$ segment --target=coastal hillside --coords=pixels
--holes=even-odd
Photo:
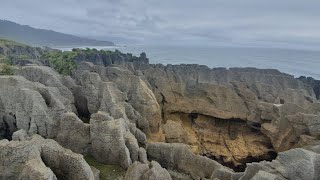
[[[102,41],[91,39],[79,37],[72,35],[57,32],[50,30],[38,29],[25,25],[21,25],[10,21],[4,20],[0,20],[0,38],[13,40],[16,41],[31,45],[40,46],[47,46],[51,47],[56,46],[110,46],[115,45],[111,42],[107,41]]]
[[[319,81],[304,77],[298,79],[274,69],[238,68],[209,68],[203,65],[191,64],[172,65],[150,64],[145,52],[138,57],[118,51],[108,51],[92,49],[74,49],[68,52],[51,49],[36,48],[3,39],[0,51],[3,60],[0,64],[0,179],[38,179],[121,180],[191,180],[208,179],[232,180],[281,179],[320,179],[320,120]],[[22,57],[15,62],[9,57]]]

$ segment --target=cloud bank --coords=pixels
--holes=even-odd
[[[247,0],[160,0],[63,0],[2,0],[0,8],[0,18],[10,20],[22,24],[26,24],[37,28],[50,29],[61,32],[99,39],[112,40],[116,42],[125,42],[147,44],[217,44],[271,47],[306,47],[316,49],[320,47],[320,10],[320,0],[271,0],[267,1]]]

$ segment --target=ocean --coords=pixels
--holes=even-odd
[[[254,67],[264,69],[277,69],[282,72],[290,74],[296,77],[303,76],[312,77],[316,79],[320,79],[320,51],[302,50],[267,48],[232,47],[223,47],[213,46],[209,47],[193,46],[149,46],[136,45],[132,46],[104,47],[88,47],[91,48],[113,50],[117,49],[122,52],[131,53],[138,56],[141,52],[145,52],[151,63],[155,64],[159,63],[164,64],[197,64],[206,65],[211,68],[222,67],[230,68],[231,67]],[[62,50],[70,50],[73,48],[58,48]]]

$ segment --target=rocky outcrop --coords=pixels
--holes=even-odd
[[[281,153],[280,152],[278,156],[273,162],[265,162],[248,164],[247,168],[240,180],[249,179],[258,179],[263,177],[267,177],[273,179],[305,179],[311,180],[316,179],[320,177],[320,155],[316,153],[302,149],[294,149]]]
[[[0,134],[4,134],[0,138],[6,138],[10,139],[14,130],[20,129],[24,129],[30,134],[38,134],[44,137],[51,138],[55,138],[58,132],[60,118],[63,113],[68,111],[72,111],[71,104],[65,103],[70,101],[60,94],[58,89],[55,87],[47,87],[42,84],[29,81],[20,76],[0,76],[0,105],[1,109],[0,114],[0,127],[1,131]]]
[[[0,48],[0,54],[6,56],[10,56],[21,57],[21,56],[32,59],[40,59],[41,55],[45,52],[45,49],[33,47],[18,43],[12,41],[6,40],[1,39]]]
[[[320,99],[320,80],[313,79],[312,77],[308,77],[302,76],[298,78],[299,80],[303,82],[307,85],[311,86],[312,87],[315,94],[318,99]]]
[[[139,64],[143,63],[144,64],[148,64],[149,62],[148,58],[147,58],[145,53],[141,53],[139,57],[134,56],[131,54],[125,54],[118,51],[113,52],[92,50],[95,53],[86,53],[86,52],[79,49],[76,49],[78,52],[77,56],[73,59],[78,63],[83,62],[83,61],[87,62],[91,62],[97,65],[104,66],[108,66],[114,64],[123,65],[127,65],[128,63],[129,62],[135,64]]]
[[[152,143],[147,146],[147,150],[148,158],[156,161],[160,163],[166,169],[179,171],[189,175],[194,179],[205,178],[210,178],[213,172],[222,169],[231,173],[233,171],[223,166],[217,162],[205,157],[198,155],[193,154],[188,146],[182,144],[156,143]]]
[[[17,76],[18,75],[22,76],[28,80],[34,82],[38,82],[48,87],[54,87],[58,89],[60,94],[64,97],[65,97],[66,101],[62,103],[66,106],[72,106],[68,109],[73,108],[74,111],[74,98],[72,93],[63,83],[63,77],[60,75],[55,71],[49,67],[44,66],[40,66],[30,65],[22,67],[15,72]]]
[[[300,80],[276,70],[260,70],[252,68],[211,69],[205,66],[193,65],[150,65],[144,54],[139,58],[128,54],[103,52],[99,54],[79,56],[77,69],[69,76],[60,75],[50,68],[32,65],[16,68],[15,76],[0,76],[0,139],[8,139],[13,141],[3,140],[0,144],[4,149],[0,153],[0,159],[13,165],[3,171],[2,177],[33,179],[73,179],[91,179],[99,177],[99,172],[88,166],[79,153],[92,156],[100,163],[118,165],[127,170],[126,179],[253,179],[291,179],[295,176],[310,179],[319,176],[318,169],[319,150],[318,143],[320,135],[319,127],[320,113],[320,104],[317,98],[316,81]],[[47,140],[32,134],[37,134],[54,140]],[[226,166],[242,172],[235,172]],[[87,58],[93,62],[83,62]],[[18,154],[8,154],[9,150]]]
[[[245,163],[267,159],[272,159],[276,156],[268,137],[263,134],[256,129],[251,128],[245,121],[239,120],[225,120],[198,115],[197,119],[192,122],[187,114],[177,114],[178,119],[183,118],[188,121],[174,121],[168,120],[164,127],[165,134],[167,142],[188,144],[194,153],[204,155],[235,169],[240,170],[244,170],[245,166]]]
[[[92,154],[94,158],[103,163],[120,164],[123,168],[127,168],[132,163],[131,154],[133,159],[136,160],[138,158],[133,155],[137,155],[139,147],[136,140],[134,138],[136,145],[132,145],[126,142],[130,141],[126,135],[131,133],[126,126],[124,119],[110,119],[106,116],[102,118],[95,114],[90,121],[91,125],[90,130],[91,144]]]
[[[0,179],[47,179],[53,180],[58,178],[65,179],[74,179],[93,180],[94,178],[89,165],[84,160],[82,155],[77,154],[65,149],[53,140],[47,140],[37,135],[33,135],[30,140],[20,141],[12,141],[4,140],[0,141]]]
[[[135,67],[142,72],[149,83],[161,107],[165,133],[167,142],[181,142],[189,145],[195,153],[204,155],[226,163],[230,162],[235,166],[245,166],[245,162],[262,159],[273,159],[275,155],[274,150],[277,152],[297,147],[301,135],[310,135],[308,130],[301,130],[302,126],[307,129],[314,125],[289,126],[288,119],[292,119],[291,124],[300,117],[299,113],[318,116],[320,107],[313,88],[289,75],[280,72],[276,70],[260,70],[252,68],[236,68],[226,69],[222,68],[212,69],[205,66],[193,65],[151,65]]]
[[[171,177],[168,171],[160,166],[160,164],[154,161],[153,161],[148,164],[143,164],[139,162],[136,162],[134,163],[129,167],[125,177],[125,180],[171,180]]]
[[[58,142],[64,147],[70,149],[74,152],[82,154],[89,154],[90,150],[90,125],[82,122],[76,115],[76,114],[69,112],[70,113],[66,113],[61,117],[60,126],[59,132],[56,138],[57,142]]]
[[[116,119],[121,118],[127,119],[143,132],[149,134],[149,137],[153,137],[152,134],[156,137],[150,139],[162,139],[160,130],[161,122],[161,110],[153,93],[150,89],[148,83],[142,78],[123,68],[113,66],[109,67],[94,66],[93,64],[87,63],[82,63],[74,74],[77,82],[80,86],[78,92],[81,99],[87,103],[87,108],[89,113],[92,114],[98,111],[103,111],[108,113]]]

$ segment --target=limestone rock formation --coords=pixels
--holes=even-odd
[[[77,154],[65,149],[53,140],[44,139],[38,135],[33,135],[30,140],[16,141],[0,140],[0,179],[47,179],[54,180],[58,178],[69,179],[74,179],[93,180],[94,178],[89,165],[84,160],[82,155]]]
[[[148,164],[142,164],[138,162],[133,163],[129,168],[126,174],[125,179],[126,180],[171,180],[171,177],[168,171],[160,166],[160,164],[155,161],[153,161]]]
[[[182,144],[178,144],[172,143],[173,144],[165,143],[152,143],[147,146],[147,154],[149,159],[159,162],[164,168],[171,170],[175,170],[191,175],[191,177],[195,179],[200,178],[210,178],[213,172],[222,169],[231,173],[233,171],[223,166],[217,162],[205,157],[198,155],[193,154],[188,146]]]
[[[53,87],[57,88],[62,96],[66,99],[64,103],[65,106],[70,106],[74,104],[74,98],[72,93],[63,83],[63,77],[60,75],[55,71],[49,67],[44,66],[40,66],[30,65],[29,66],[25,66],[16,71],[16,74],[24,77],[28,80],[34,82],[38,82],[48,87]],[[74,107],[70,107],[68,108],[72,108]]]
[[[271,162],[267,162],[253,163],[249,164],[243,176],[240,177],[240,180],[249,179],[255,179],[265,177],[276,179],[302,179],[311,180],[316,179],[320,177],[320,155],[316,153],[302,149],[293,149],[279,154],[277,158]]]
[[[153,93],[150,89],[148,83],[138,76],[134,75],[131,71],[127,70],[123,67],[113,67],[115,66],[106,67],[96,66],[89,63],[82,63],[74,75],[81,86],[78,90],[82,92],[80,96],[87,104],[87,108],[90,114],[96,113],[98,111],[104,111],[109,113],[112,117],[129,119],[131,123],[134,123],[141,130],[145,133],[160,133],[161,117],[161,112],[160,107]]]
[[[59,132],[56,139],[63,147],[70,149],[74,152],[82,154],[87,154],[89,153],[90,145],[90,124],[87,124],[80,120],[76,115],[76,114],[69,112],[70,113],[66,113],[61,117],[60,126]]]
[[[15,76],[0,76],[0,139],[9,139],[0,141],[0,178],[27,179],[98,179],[99,171],[88,165],[80,154],[93,156],[99,163],[118,165],[127,170],[126,179],[284,179],[315,179],[319,176],[320,106],[317,81],[303,78],[298,79],[275,70],[248,68],[210,68],[199,65],[150,65],[144,53],[139,57],[117,52],[111,53],[98,53],[76,57],[77,67],[70,76],[62,76],[49,67],[33,65],[16,67]],[[82,62],[88,60],[92,62]]]
[[[100,162],[114,164],[119,164],[124,168],[128,168],[131,163],[138,160],[138,156],[139,146],[137,141],[128,128],[124,119],[108,119],[107,115],[104,118],[102,114],[94,114],[90,121],[90,128],[91,148],[91,152],[94,158]]]
[[[195,65],[151,65],[135,67],[142,72],[149,83],[162,110],[166,142],[181,142],[189,145],[195,153],[205,155],[224,162],[232,162],[233,166],[244,165],[252,159],[271,159],[275,156],[274,150],[277,152],[297,147],[301,135],[310,135],[308,130],[312,124],[295,126],[291,127],[289,124],[301,117],[298,113],[308,114],[316,119],[319,114],[320,107],[313,88],[289,75],[280,72],[276,70],[262,70],[251,68],[211,69],[205,66]],[[294,120],[289,123],[288,118]]]
[[[38,83],[29,81],[20,76],[0,76],[0,117],[0,138],[11,138],[13,132],[18,129],[24,129],[30,134],[38,134],[44,137],[53,138],[57,135],[58,131],[60,118],[63,113],[68,111],[72,111],[71,105],[67,106],[65,102],[68,100],[60,94],[58,89],[54,87],[48,87]]]

